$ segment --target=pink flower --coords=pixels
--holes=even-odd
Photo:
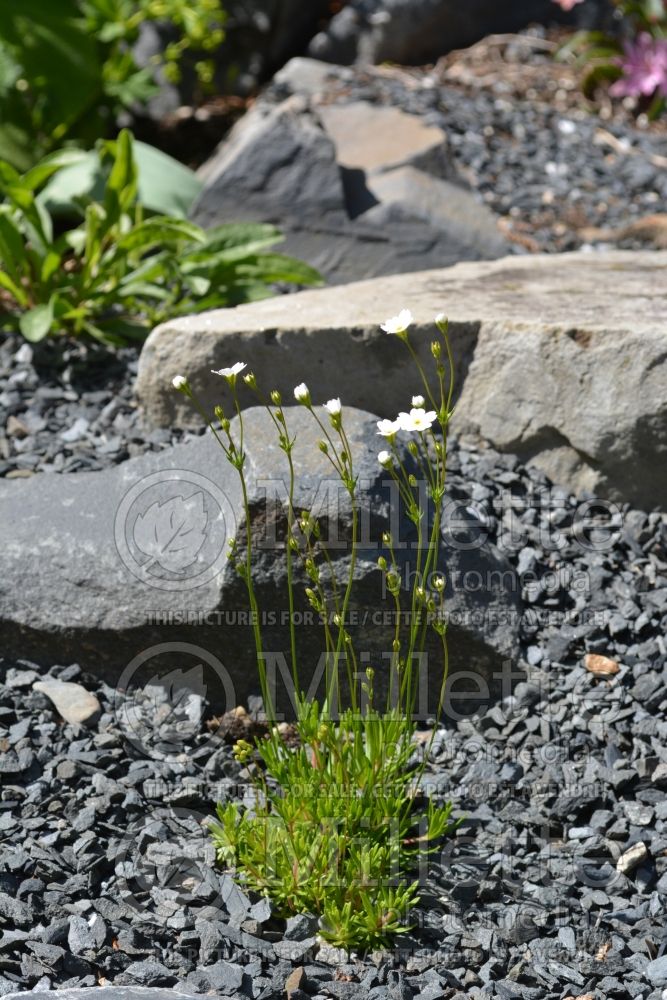
[[[562,10],[568,12],[574,8],[578,4],[584,2],[584,0],[553,0]]]
[[[626,43],[624,57],[617,59],[624,75],[610,87],[610,94],[615,97],[634,96],[651,96],[657,91],[663,96],[667,96],[667,39],[655,39],[646,32],[640,34],[635,42]]]

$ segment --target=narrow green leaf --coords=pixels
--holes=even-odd
[[[118,241],[118,246],[124,250],[131,251],[139,249],[145,250],[163,243],[178,243],[183,241],[203,243],[205,239],[205,233],[201,228],[192,223],[182,220],[162,216],[152,218],[135,227]]]
[[[18,305],[24,307],[28,305],[28,298],[23,289],[16,283],[12,279],[5,271],[0,270],[0,286],[6,289],[15,299]]]
[[[284,236],[275,226],[268,224],[240,223],[232,223],[215,227],[207,231],[206,249],[210,251],[224,250],[233,247],[261,242],[265,245],[274,245],[284,240]]]
[[[24,239],[17,225],[6,206],[0,206],[0,261],[7,271],[15,281],[20,281],[22,273],[22,264],[25,260],[24,245]]]

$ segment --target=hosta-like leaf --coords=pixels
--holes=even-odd
[[[38,342],[45,338],[49,333],[53,324],[54,314],[54,301],[52,297],[48,302],[34,307],[34,308],[22,314],[19,320],[19,327],[21,332],[26,339],[31,342]]]

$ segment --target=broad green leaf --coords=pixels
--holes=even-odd
[[[164,215],[186,217],[199,194],[203,185],[194,172],[173,158],[149,145],[142,142],[135,142],[135,156],[138,172],[138,201],[152,211]]]
[[[52,297],[48,303],[41,304],[22,314],[19,320],[19,327],[21,332],[26,339],[31,342],[36,342],[40,341],[46,337],[50,331],[53,323],[54,315],[54,301]]]
[[[75,149],[62,149],[46,156],[22,177],[23,184],[33,191],[38,188],[54,174],[65,168],[70,168],[81,163],[88,155],[83,151]]]
[[[142,142],[134,142],[134,157],[138,174],[137,201],[152,213],[185,218],[202,186],[194,172],[166,154]],[[61,169],[46,185],[38,197],[53,214],[71,213],[75,208],[74,199],[82,197],[102,201],[104,197],[105,172],[96,151],[82,154],[80,162],[75,165]]]
[[[195,275],[189,275],[186,279],[185,283],[193,295],[200,297],[206,295],[209,291],[211,287],[211,281],[207,278]]]

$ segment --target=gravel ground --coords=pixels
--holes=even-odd
[[[667,797],[667,518],[572,497],[508,456],[455,444],[450,462],[452,496],[466,502],[520,575],[523,596],[522,659],[528,671],[501,703],[472,718],[450,719],[438,735],[426,777],[435,794],[452,799],[464,823],[433,859],[414,933],[396,953],[346,957],[319,946],[310,920],[279,921],[265,902],[248,898],[212,865],[211,849],[201,825],[216,801],[242,796],[246,777],[217,731],[206,726],[216,710],[195,692],[179,716],[156,689],[127,705],[122,695],[68,664],[43,671],[26,662],[0,664],[0,994],[33,987],[111,983],[181,985],[193,992],[264,998],[283,995],[288,978],[293,1000],[311,996],[400,1000],[475,997],[663,999],[667,985]],[[459,164],[497,212],[546,250],[568,249],[580,242],[572,219],[613,226],[655,210],[667,193],[667,179],[650,159],[667,153],[665,134],[607,120],[604,129],[636,151],[626,155],[594,142],[601,121],[575,108],[560,109],[434,78],[441,70],[359,74],[353,88],[330,97],[392,101],[447,128]],[[113,358],[99,348],[30,346],[11,336],[0,344],[0,476],[100,469],[181,438],[171,431],[146,432],[131,394],[137,355],[130,349]],[[65,722],[34,682],[46,676],[79,684],[99,698],[100,716],[85,727]],[[145,742],[127,739],[127,710],[147,735]],[[155,752],[176,740],[177,754]]]
[[[216,712],[196,691],[175,709],[158,690],[146,688],[131,701],[73,666],[54,666],[46,675],[80,684],[99,698],[101,714],[85,728],[63,722],[47,696],[32,687],[42,671],[25,662],[0,664],[0,993],[39,986],[115,984],[175,985],[203,993],[266,998],[283,995],[287,981],[309,995],[400,1000],[498,996],[503,998],[630,997],[658,1000],[667,984],[664,908],[667,901],[667,648],[667,517],[607,507],[550,488],[546,479],[507,456],[460,445],[452,447],[450,493],[471,507],[481,527],[511,560],[523,583],[522,657],[528,673],[502,701],[473,718],[450,719],[438,735],[426,778],[434,794],[452,799],[463,824],[432,862],[414,932],[398,952],[348,957],[319,946],[310,920],[279,921],[262,900],[249,899],[212,865],[211,847],[201,826],[216,800],[244,796],[245,775],[210,720]],[[82,457],[107,464],[138,441],[135,422],[117,451],[94,460],[94,444],[82,444]],[[122,390],[120,412],[133,412]]]
[[[133,396],[133,384],[137,369],[138,352],[131,347],[113,354],[98,347],[71,343],[66,345],[47,343],[33,347],[18,336],[7,336],[0,344],[0,477],[26,477],[37,472],[66,472],[99,470],[149,450],[157,450],[184,438],[181,433],[163,429],[151,430],[144,427]]]
[[[362,100],[398,107],[444,129],[450,141],[453,157],[463,177],[501,219],[501,226],[508,237],[531,252],[561,252],[587,245],[604,245],[605,234],[587,233],[588,228],[619,231],[612,241],[627,248],[667,241],[667,219],[642,234],[621,231],[632,222],[664,211],[667,198],[667,130],[663,124],[638,120],[622,104],[594,106],[580,95],[578,72],[553,60],[558,41],[539,28],[514,36],[500,36],[443,59],[437,66],[413,69],[387,66],[355,70],[351,80],[346,76],[327,85],[326,104]],[[282,99],[286,93],[275,84],[264,93],[269,101]]]

